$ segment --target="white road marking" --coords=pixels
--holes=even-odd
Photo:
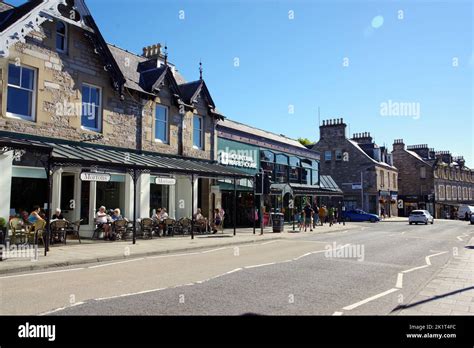
[[[261,245],[265,245],[277,242],[279,242],[279,240],[273,240],[275,241],[270,241],[259,244]]]
[[[273,265],[277,263],[275,262],[271,262],[273,263],[268,263],[256,265],[248,266],[247,266],[243,268],[248,269],[262,267],[270,265]]]
[[[153,289],[147,290],[131,293],[129,293],[118,295],[108,297],[96,298],[95,301],[100,301],[118,298],[126,297],[130,296],[143,294],[153,292],[164,290],[167,288],[156,288],[158,289]]]
[[[63,272],[69,272],[73,271],[84,270],[84,268],[75,268],[73,269],[69,269],[52,271],[40,272],[34,273],[22,274],[7,276],[0,277],[0,281],[2,279],[14,278],[19,277],[34,276],[48,274]]]
[[[409,273],[416,270],[424,268],[429,267],[429,265],[425,265],[417,267],[407,270],[400,272],[402,273]]]
[[[213,252],[222,250],[227,249],[229,248],[227,247],[221,247],[223,248],[218,248],[204,251],[200,252],[203,254]]]
[[[459,241],[463,241],[462,237],[464,236],[458,236],[456,237]]]
[[[172,257],[177,257],[184,256],[195,255],[202,254],[199,252],[194,252],[190,253],[174,254],[165,255],[151,256],[146,258],[149,259],[163,258]]]
[[[401,234],[403,235],[407,232],[403,232]]]
[[[397,288],[401,289],[403,286],[403,273],[398,273],[396,285],[396,289]]]
[[[226,274],[231,274],[242,270],[242,268],[237,268],[233,270],[225,273]]]
[[[335,311],[337,312],[335,312],[331,315],[335,316],[339,316],[343,315],[343,312]]]
[[[307,252],[309,253],[304,254],[293,259],[295,261],[296,261],[304,257],[308,256],[312,254],[312,252]]]
[[[400,291],[398,290],[400,289],[394,288],[391,289],[373,296],[353,304],[345,307],[342,309],[347,310],[351,310],[360,306],[367,303],[387,295],[396,291]]]
[[[436,256],[444,254],[449,252],[447,251],[443,251],[445,252],[441,252],[427,256],[426,255],[425,260],[427,265],[431,265],[431,263],[430,258]]]
[[[95,266],[90,266],[86,268],[91,269],[92,269],[104,267],[109,266],[126,263],[133,262],[137,261],[144,260],[144,258],[139,258],[130,260],[116,262],[110,263],[97,265]]]
[[[64,310],[65,309],[81,305],[85,303],[86,302],[78,302],[71,305],[70,306],[57,308],[50,311],[39,314],[39,316],[43,316],[47,315]]]

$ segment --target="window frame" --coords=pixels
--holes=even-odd
[[[6,92],[7,90],[5,101],[6,99],[6,116],[10,118],[19,119],[35,122],[36,120],[36,100],[38,73],[38,69],[25,65],[18,65],[18,66],[14,63],[9,62],[8,66],[8,70],[9,70],[11,64],[20,68],[20,86],[11,85],[9,81],[10,75],[8,71],[7,81]],[[9,87],[10,87],[31,92],[32,97],[31,98],[31,116],[18,114],[16,113],[8,112],[8,101]],[[31,90],[21,87],[22,75],[24,67],[25,68],[33,72],[33,89]]]
[[[335,161],[339,162],[343,160],[343,150],[339,149],[336,149],[335,152],[335,157],[334,155]],[[339,155],[341,156],[338,156]]]
[[[81,129],[100,133],[102,132],[102,120],[103,114],[102,105],[103,91],[102,87],[85,82],[82,82],[81,85]],[[99,108],[98,123],[97,121],[98,128],[91,128],[83,125],[82,122],[82,118],[83,116],[82,111],[82,107],[84,103],[83,98],[82,90],[84,86],[86,86],[90,88],[95,88],[99,90]],[[88,104],[90,104],[90,98],[89,96],[89,100]]]
[[[204,150],[204,120],[203,116],[196,114],[194,114],[193,117],[193,138],[192,136],[193,142],[193,148],[199,150]],[[196,122],[194,122],[196,118],[199,118],[201,120],[200,125],[201,125],[200,134],[200,138],[201,146],[197,146],[195,143],[195,126],[194,128],[195,123]]]
[[[169,134],[170,124],[169,111],[169,107],[167,106],[162,104],[156,103],[155,107],[154,124],[154,138],[155,142],[166,144],[170,144]],[[157,110],[160,108],[164,109],[166,114],[165,127],[165,140],[160,139],[156,137],[157,123],[158,123],[157,116]],[[163,123],[163,120],[159,122]]]
[[[332,160],[332,151],[328,150],[326,151],[324,151],[324,161],[327,162],[331,162]],[[329,159],[327,155],[329,154]]]
[[[67,23],[63,21],[58,20],[56,23],[55,33],[56,35],[55,48],[57,52],[66,54],[68,51],[68,33],[69,35]],[[64,41],[64,49],[62,49],[58,48],[57,43],[57,41],[58,35],[62,36]],[[58,33],[58,24],[61,23],[64,25],[65,30],[64,35]]]

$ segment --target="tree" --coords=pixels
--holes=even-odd
[[[310,140],[306,138],[299,138],[297,140],[303,145],[305,146],[310,145],[315,143]]]

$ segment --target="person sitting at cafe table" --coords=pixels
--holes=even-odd
[[[111,220],[113,221],[122,220],[124,219],[121,214],[121,212],[119,208],[117,208],[113,211],[113,215],[111,216]]]
[[[202,215],[201,210],[202,209],[198,208],[196,213],[194,217],[194,218],[196,222],[200,228],[206,228],[207,224],[207,218],[206,218]]]
[[[104,233],[104,240],[106,240],[109,238],[110,234],[111,227],[109,223],[110,216],[106,213],[106,208],[103,206],[101,206],[96,214],[96,220],[97,226],[99,229],[103,229]]]
[[[63,217],[62,212],[60,208],[57,208],[54,215],[53,215],[51,220],[53,221],[54,220],[64,220],[64,215]]]
[[[161,219],[161,208],[157,208],[155,214],[153,214],[151,218],[155,223],[159,223]]]
[[[30,214],[28,218],[28,222],[32,224],[33,224],[37,221],[45,220],[40,216],[40,214],[41,210],[39,206],[35,206],[34,205],[33,210]]]

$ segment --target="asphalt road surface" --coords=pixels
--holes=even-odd
[[[394,309],[400,304],[406,303],[473,237],[474,227],[465,222],[436,220],[434,225],[409,225],[405,222],[358,223],[356,228],[325,234],[301,233],[295,238],[172,255],[166,255],[66,268],[50,271],[0,276],[0,314],[93,315],[240,315],[244,314],[283,315],[380,315],[398,314]]]

